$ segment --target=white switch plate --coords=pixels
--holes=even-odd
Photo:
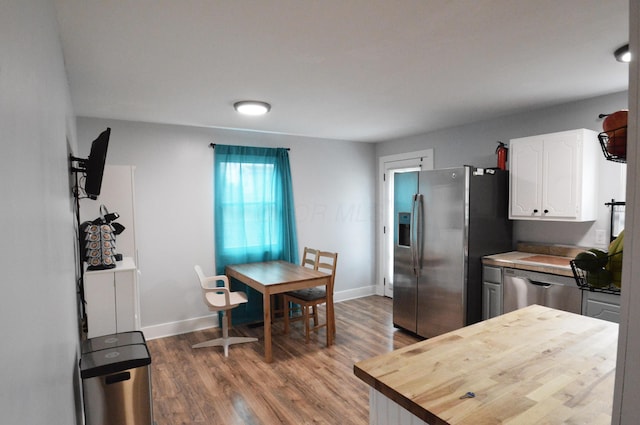
[[[601,229],[597,229],[595,232],[595,242],[598,244],[606,244],[606,234],[605,230]]]

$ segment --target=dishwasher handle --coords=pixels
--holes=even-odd
[[[553,285],[552,284],[528,279],[529,278],[524,278],[526,281],[534,285],[545,288],[549,288]]]

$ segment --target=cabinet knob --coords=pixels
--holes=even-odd
[[[545,214],[549,213],[549,211],[550,210],[546,209],[544,211]]]
[[[534,215],[536,213],[538,213],[538,209],[534,209],[533,211]]]

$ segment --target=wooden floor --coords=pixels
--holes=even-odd
[[[417,342],[418,338],[394,328],[392,324],[392,299],[377,296],[363,298],[337,303],[335,307],[337,332],[335,345],[327,349],[324,329],[313,335],[310,343],[305,345],[301,322],[294,322],[290,335],[282,335],[282,320],[273,324],[273,363],[265,364],[263,354],[263,327],[236,326],[229,332],[233,336],[256,336],[259,342],[231,346],[227,359],[221,347],[193,350],[190,345],[220,336],[221,329],[213,329],[148,341],[148,345],[152,359],[152,380],[154,419],[157,425],[198,424],[216,425],[303,424],[368,424],[368,386],[353,375],[353,363]]]

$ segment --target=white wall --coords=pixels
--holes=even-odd
[[[2,2],[0,17],[0,127],[1,131],[0,178],[0,221],[2,225],[2,242],[0,252],[2,268],[0,308],[1,343],[0,352],[0,424],[64,424],[81,423],[77,370],[79,339],[79,329],[77,317],[74,226],[67,158],[67,137],[75,145],[74,126],[53,1],[45,0],[7,0]]]
[[[574,102],[530,112],[448,129],[378,144],[376,153],[377,157],[394,154],[421,150],[434,147],[435,168],[442,168],[466,164],[482,167],[496,167],[495,151],[498,139],[508,144],[509,139],[527,136],[581,128],[602,132],[602,120],[597,117],[601,113],[610,113],[627,107],[627,91]],[[599,194],[599,213],[597,222],[577,223],[514,221],[514,241],[527,241],[597,247],[607,246],[595,242],[595,231],[601,229],[609,232],[609,209],[603,205],[613,199],[624,200],[624,193],[619,184],[621,172],[623,165],[605,160],[603,154],[599,158],[599,167],[600,185],[597,189]]]
[[[117,165],[135,165],[136,221],[136,240],[139,254],[141,313],[142,325],[148,337],[198,328],[197,318],[209,314],[201,300],[199,288],[193,269],[193,264],[201,264],[207,273],[212,273],[214,259],[212,178],[213,174],[213,152],[210,143],[291,148],[290,155],[296,209],[299,249],[307,245],[339,253],[336,289],[336,300],[375,292],[375,262],[374,226],[375,218],[375,148],[373,144],[344,142],[270,134],[85,118],[78,118],[78,143],[83,157],[88,154],[91,141],[108,126],[112,128],[107,163]]]
[[[638,60],[634,59],[630,65],[629,98],[629,108],[628,155],[627,154],[629,168],[627,198],[628,202],[627,217],[625,232],[620,321],[612,425],[636,425],[640,416],[640,337],[640,286],[638,286],[640,258],[640,209],[637,204],[640,197],[639,171],[640,153],[638,146],[640,139],[640,68]],[[630,0],[630,35],[629,40],[633,59],[638,57],[640,50],[640,0]]]

